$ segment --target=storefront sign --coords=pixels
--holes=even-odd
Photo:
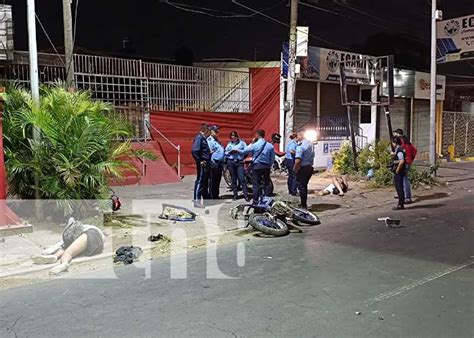
[[[430,73],[416,72],[415,77],[415,99],[425,99],[430,100],[431,84]],[[439,75],[437,77],[437,100],[445,100],[446,77]]]
[[[474,14],[466,16],[437,22],[437,62],[445,62],[456,61],[466,59],[474,59]]]

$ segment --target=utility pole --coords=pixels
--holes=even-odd
[[[31,93],[33,102],[33,109],[38,109],[40,101],[39,90],[38,63],[37,43],[36,34],[36,23],[35,4],[35,0],[27,0],[27,14],[28,32],[29,54],[30,76]],[[39,184],[38,175],[35,175],[35,194],[37,213],[38,218],[42,218],[42,208],[41,203],[39,200],[40,197],[39,192]],[[37,128],[33,128],[33,136],[35,140],[39,140],[40,134]]]
[[[35,0],[27,0],[27,15],[28,31],[29,53],[30,79],[32,98],[35,105],[39,105],[39,89],[38,66],[37,41],[36,38],[36,23],[35,4]]]
[[[431,76],[430,85],[430,118],[429,159],[430,165],[433,166],[436,164],[436,97],[437,77],[436,52],[436,25],[438,13],[437,12],[436,0],[431,0],[432,4],[431,15],[432,13],[431,22],[431,68],[430,72]]]
[[[74,71],[73,48],[73,26],[71,8],[72,0],[62,0],[63,8],[64,35],[64,50],[65,54],[66,76],[66,82],[68,87],[74,86]]]
[[[294,127],[294,107],[296,84],[296,61],[297,39],[297,32],[298,10],[298,0],[291,0],[290,28],[289,41],[289,63],[288,76],[285,107],[286,108],[285,129],[285,144],[293,131]]]

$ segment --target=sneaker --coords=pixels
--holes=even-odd
[[[405,199],[404,203],[407,204],[412,204],[413,203],[412,199]]]
[[[66,263],[62,263],[56,266],[51,269],[50,268],[49,274],[52,275],[58,275],[60,274],[68,271],[70,264]]]
[[[205,209],[205,208],[204,204],[200,203],[194,203],[194,208]]]
[[[57,257],[54,255],[41,255],[32,257],[34,263],[39,265],[48,264],[53,264],[57,262]]]
[[[401,205],[396,205],[398,206],[391,208],[394,210],[404,210],[405,208],[405,207]]]

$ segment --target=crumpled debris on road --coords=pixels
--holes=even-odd
[[[131,264],[135,261],[139,259],[139,257],[143,254],[143,250],[139,247],[135,246],[123,246],[116,250],[116,254],[114,257],[114,263],[122,262],[126,265]]]
[[[164,239],[164,234],[163,236],[160,232],[158,235],[152,235],[148,237],[148,241],[153,242],[159,241],[163,239]]]
[[[387,227],[392,227],[394,228],[399,227],[403,227],[401,224],[401,220],[399,219],[393,219],[389,217],[382,217],[377,219],[379,220],[377,221],[384,221]]]
[[[186,222],[190,222],[195,221],[195,219],[197,215],[193,212],[186,208],[168,204],[163,204],[162,206],[163,208],[162,213],[159,217],[159,218],[164,219],[175,221]]]

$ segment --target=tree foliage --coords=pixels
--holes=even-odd
[[[100,199],[108,196],[109,192],[108,178],[121,179],[124,170],[132,168],[125,159],[135,154],[129,141],[118,142],[131,135],[131,129],[127,122],[110,113],[111,106],[102,102],[92,100],[89,92],[81,91],[71,92],[58,85],[51,87],[41,87],[39,106],[34,106],[30,92],[19,87],[10,87],[5,104],[4,121],[4,137],[5,159],[8,180],[9,194],[21,199],[30,199],[35,197],[35,189],[39,189],[39,198],[68,200],[79,199]]]

